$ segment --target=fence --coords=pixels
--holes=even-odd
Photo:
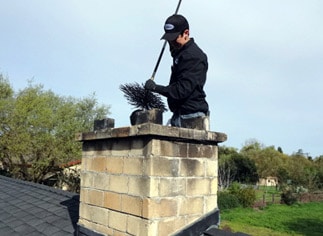
[[[278,193],[266,193],[262,195],[263,196],[257,198],[256,203],[257,204],[261,205],[274,204],[278,204],[280,203],[281,195]]]
[[[261,196],[258,196],[256,200],[256,206],[259,205],[276,204],[280,204],[281,202],[281,194],[279,193],[265,193]],[[299,194],[295,193],[295,195],[298,201],[301,202],[305,203],[308,202],[312,202],[323,201],[323,192],[315,192],[311,193],[303,193]]]

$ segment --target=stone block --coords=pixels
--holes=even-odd
[[[114,128],[115,123],[114,119],[108,118],[104,118],[106,119],[96,120],[94,122],[94,131],[103,130],[107,129],[108,128]]]
[[[143,196],[143,197],[147,196],[152,197],[159,196],[159,188],[158,190],[159,184],[159,178],[155,177],[139,176],[132,176],[130,177],[129,178],[129,188],[128,193],[129,195],[138,196]]]
[[[92,222],[82,218],[80,218],[78,222],[78,224],[85,228],[93,230],[91,229],[93,229],[92,224]]]
[[[134,157],[123,158],[124,162],[124,169],[127,175],[142,175],[143,173],[143,163],[144,159],[140,157],[139,158],[135,157]]]
[[[108,224],[110,228],[120,231],[125,232],[127,227],[127,215],[119,212],[114,211],[110,211],[109,214],[109,220]]]
[[[175,233],[177,229],[181,229],[182,228],[186,225],[187,225],[186,221],[187,216],[177,216],[175,220],[174,219],[175,227]]]
[[[214,195],[210,196],[206,196],[204,197],[205,201],[204,205],[205,207],[205,212],[203,213],[207,213],[212,211],[213,210],[218,208],[217,201],[217,195]]]
[[[93,222],[98,224],[107,225],[108,214],[109,214],[108,210],[106,209],[91,205],[85,204],[81,203],[83,204],[80,204],[80,213],[82,216],[82,218],[90,222]]]
[[[131,234],[129,235],[148,236],[153,236],[157,235],[158,226],[158,222],[145,219],[134,216],[128,215],[127,228],[127,233]]]
[[[160,124],[160,126],[163,122],[163,111],[159,109],[152,109],[148,110],[137,110],[132,113],[130,117],[131,123],[131,125],[136,125],[146,123],[151,123]]]
[[[188,153],[187,152],[187,145],[186,143],[170,141],[163,140],[159,141],[158,140],[154,140],[155,145],[152,147],[155,147],[155,149],[151,150],[155,157],[156,156],[175,157],[187,157]]]
[[[94,155],[96,151],[96,147],[95,144],[94,146],[92,142],[88,141],[84,141],[82,147],[82,156],[85,157],[93,156],[93,153]]]
[[[180,176],[188,176],[201,177],[205,175],[205,164],[203,159],[189,158],[184,158],[180,160]]]
[[[199,178],[191,178],[187,180],[186,190],[187,196],[199,196],[208,195],[210,192],[210,181],[209,179]]]
[[[206,163],[205,170],[206,168],[206,177],[214,177],[218,175],[218,160],[216,159],[209,160],[211,159],[209,159]]]
[[[110,192],[105,192],[104,195],[104,203],[103,207],[116,211],[121,211],[122,207],[122,202],[121,197],[122,195],[118,193]]]
[[[128,215],[127,218],[127,226],[126,230],[127,230],[126,232],[132,235],[140,235],[140,226],[142,223],[142,219],[139,217],[134,216],[130,215]]]
[[[207,132],[207,136],[206,139],[211,140],[215,140],[219,143],[223,142],[227,140],[227,135],[223,133],[217,132]]]
[[[108,160],[104,157],[94,157],[96,158],[92,158],[88,161],[90,161],[90,165],[91,167],[90,166],[91,171],[98,172],[102,172],[106,171],[106,160]]]
[[[128,183],[129,188],[128,190],[128,194],[135,196],[144,196],[147,194],[149,185],[148,178],[149,177],[137,176],[131,176],[129,179],[129,185]]]
[[[82,157],[81,164],[81,170],[83,171],[87,171],[88,169],[88,163],[87,165],[88,161],[88,158],[84,157]]]
[[[162,197],[172,197],[181,196],[185,195],[186,191],[186,182],[184,178],[160,178],[159,191],[159,196]]]
[[[81,183],[80,181],[81,188],[85,188],[92,187],[93,185],[93,174],[90,172],[81,171]]]
[[[177,157],[179,152],[178,150],[178,146],[173,143],[174,142],[164,141],[156,141],[154,142],[158,142],[159,146],[158,151],[160,152],[157,152],[159,153],[153,152],[157,150],[152,150],[152,151],[156,156],[173,157]]]
[[[122,155],[121,157],[110,157],[106,158],[106,171],[110,174],[123,174],[124,162]]]
[[[166,127],[158,124],[150,123],[145,123],[143,124],[142,124],[130,127],[132,128],[130,134],[130,135],[134,135],[136,136],[141,135],[139,136],[144,135],[144,136],[149,134],[150,135],[163,135],[165,130],[164,127]]]
[[[92,222],[105,226],[108,226],[109,212],[109,210],[105,208],[98,207],[94,207],[91,209],[92,213],[92,219],[91,217]]]
[[[182,122],[182,127],[190,129],[204,130],[208,130],[208,127],[205,126],[205,118],[207,117],[196,117],[198,118],[183,119]]]
[[[132,235],[147,235],[143,233],[145,232],[141,230],[142,226],[148,220],[143,220],[142,218],[130,215],[128,215],[127,222],[127,233],[131,234]]]
[[[202,215],[194,215],[192,216],[187,216],[186,219],[186,225],[192,224],[192,223],[197,221],[201,216]]]
[[[131,128],[129,127],[120,127],[122,128],[112,129],[112,131],[110,136],[116,138],[118,138],[129,137],[130,131]]]
[[[87,201],[88,192],[87,194],[88,191],[89,190],[83,187],[81,187],[80,190],[80,202],[84,203],[88,202]]]
[[[129,139],[118,139],[113,141],[112,146],[111,155],[115,157],[121,156],[122,157],[128,156],[130,152],[131,148],[131,140]]]
[[[195,130],[195,132],[193,134],[193,139],[198,140],[211,140],[213,139],[208,139],[208,133],[210,132],[199,130]]]
[[[159,190],[160,178],[156,177],[149,177],[148,180],[148,192],[143,192],[145,193],[144,196],[151,197],[157,197],[161,194],[159,194]]]
[[[178,177],[179,175],[179,160],[177,159],[164,157],[160,157],[156,156],[157,157],[152,157],[148,158],[147,163],[145,167],[144,173],[149,176],[171,177]]]
[[[125,232],[120,231],[116,230],[114,230],[113,235],[114,236],[131,236]]]
[[[171,218],[169,219],[164,219],[159,221],[158,226],[158,234],[155,234],[159,236],[166,235],[171,235],[175,230],[176,232],[175,223],[176,219],[175,218]]]
[[[122,212],[126,212],[125,213],[137,216],[142,216],[142,212],[143,200],[141,197],[136,197],[128,195],[123,195],[121,196],[122,206]]]
[[[112,150],[108,148],[102,147],[102,149],[97,151],[96,154],[96,156],[106,157],[104,158],[112,156]],[[105,142],[106,145],[103,146],[105,146],[112,145],[107,143],[109,142]]]
[[[99,139],[94,141],[93,140],[84,142],[82,148],[83,146],[83,154],[86,154],[84,155],[92,157],[94,156],[101,155],[102,152],[106,151],[111,150],[111,142],[108,141],[103,139]]]
[[[179,136],[184,138],[187,139],[193,139],[195,135],[196,130],[192,129],[184,128],[179,128]]]
[[[178,228],[179,229],[185,226],[186,225],[186,221],[185,217],[177,216],[178,217],[173,217],[169,218],[161,219],[158,224],[158,232],[156,235],[160,236],[169,235],[174,235]]]
[[[180,131],[181,129],[176,127],[170,126],[164,126],[160,128],[163,134],[164,134],[170,137],[174,137],[175,139],[179,137],[180,137]]]
[[[201,215],[203,214],[204,206],[204,198],[202,197],[190,197],[188,198],[182,198],[179,205],[179,214],[180,216],[193,215]]]
[[[113,230],[108,227],[104,225],[102,225],[88,221],[84,220],[82,220],[82,224],[85,228],[90,229],[95,232],[99,232],[104,235],[113,235]]]
[[[93,172],[95,173],[91,173],[91,175],[89,177],[90,179],[93,178],[93,184],[87,187],[92,187],[99,190],[104,190],[109,189],[109,175],[106,173],[101,173]]]
[[[178,203],[176,198],[145,198],[147,199],[143,199],[143,217],[147,219],[153,219],[167,217],[171,217],[177,215],[178,209]]]
[[[217,195],[218,189],[218,179],[219,178],[215,177],[211,179],[210,180],[210,194],[213,195]]]
[[[144,156],[145,154],[145,146],[147,145],[148,141],[144,138],[142,139],[132,139],[131,142],[131,147],[130,145],[131,152],[129,154],[130,157],[137,157]]]
[[[81,201],[79,205],[79,211],[80,219],[85,218],[87,219],[89,215],[87,212],[87,207],[88,205]]]
[[[110,175],[110,182],[109,187],[111,187],[107,190],[114,192],[123,193],[128,193],[129,188],[128,185],[129,181],[129,177],[128,176],[120,175]]]
[[[95,205],[101,207],[103,206],[104,192],[102,191],[97,190],[89,189],[87,193],[88,196],[87,201],[90,204]]]
[[[211,145],[195,144],[192,143],[188,145],[188,152],[190,156],[190,157],[211,158],[215,158],[216,156],[216,151],[215,147]]]

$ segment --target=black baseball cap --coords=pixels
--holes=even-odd
[[[185,31],[183,30],[189,29],[189,25],[188,22],[184,16],[180,15],[173,15],[169,17],[168,17],[165,23],[164,27],[165,33],[162,37],[161,39],[164,39],[168,41],[172,41],[176,39],[178,36],[179,35]]]

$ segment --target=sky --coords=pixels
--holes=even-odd
[[[323,115],[321,91],[323,87],[323,0],[182,0],[179,12],[188,19],[190,26],[190,35],[208,56],[209,67],[205,89],[211,113],[211,131],[227,133],[228,140],[220,145],[241,149],[248,141],[255,139],[266,146],[282,147],[283,152],[290,155],[300,150],[312,157],[323,155]],[[115,119],[115,127],[131,126],[129,116],[134,109],[128,102],[119,88],[123,83],[143,83],[150,78],[163,44],[161,39],[165,19],[174,13],[178,0],[140,1],[120,0],[116,1],[100,0],[0,0],[1,5],[0,24],[0,73],[8,79],[15,91],[25,88],[30,80],[35,84],[42,84],[45,90],[51,90],[59,95],[84,98],[94,93],[99,104],[111,105],[109,117]],[[167,47],[155,77],[156,84],[168,85],[172,60]],[[164,124],[171,116],[171,112],[163,114]]]

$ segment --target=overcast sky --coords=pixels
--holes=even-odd
[[[323,155],[323,111],[322,107],[323,69],[323,0],[183,0],[179,13],[185,15],[189,22],[191,35],[208,56],[209,64],[208,78],[205,89],[211,112],[211,131],[226,132],[228,139],[223,145],[240,149],[248,139],[255,139],[267,146],[281,147],[285,153],[290,154],[301,149],[313,157]],[[133,109],[127,102],[119,88],[121,84],[138,82],[143,83],[150,78],[163,43],[160,39],[162,35],[165,19],[175,11],[178,0],[141,1],[77,0],[1,0],[0,29],[0,73],[7,77],[16,91],[27,86],[28,80],[33,79],[34,84],[43,84],[46,90],[51,90],[59,95],[80,98],[86,97],[94,92],[100,104],[112,105],[110,118],[114,118],[116,127],[130,126],[129,117]],[[169,82],[171,59],[167,48],[155,78],[156,82],[165,85]],[[169,112],[164,114],[164,124],[171,117]]]

